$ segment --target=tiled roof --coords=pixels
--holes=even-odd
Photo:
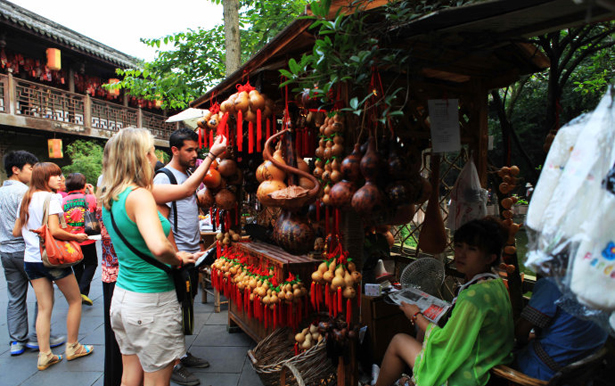
[[[26,9],[4,0],[0,0],[0,22],[14,25],[20,28],[31,30],[33,34],[56,41],[60,44],[65,45],[77,51],[103,60],[122,68],[133,68],[138,65],[139,59],[123,53],[63,26]]]

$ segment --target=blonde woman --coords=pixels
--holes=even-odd
[[[185,354],[184,338],[181,327],[181,314],[172,279],[167,273],[144,260],[132,251],[131,247],[174,268],[196,261],[195,253],[176,252],[168,237],[171,225],[158,211],[151,191],[156,160],[153,137],[148,130],[136,128],[126,128],[115,134],[106,144],[108,162],[104,166],[100,200],[103,206],[103,219],[117,254],[120,268],[110,309],[111,324],[121,352],[123,365],[122,385],[128,386],[137,385],[151,386],[156,385],[169,385],[174,362]]]
[[[72,234],[64,230],[60,226],[59,216],[63,216],[60,196],[57,192],[61,186],[62,176],[61,170],[55,163],[45,162],[34,164],[30,187],[24,196],[19,209],[19,217],[16,222],[13,231],[14,236],[22,235],[26,245],[26,250],[24,258],[24,268],[34,290],[38,303],[38,315],[36,323],[37,338],[39,347],[38,369],[43,370],[61,361],[63,356],[53,354],[50,347],[50,323],[53,306],[54,292],[53,283],[55,282],[64,295],[69,305],[67,316],[67,328],[68,338],[66,352],[67,361],[91,354],[94,346],[78,344],[78,337],[81,315],[81,298],[79,288],[71,268],[48,268],[43,265],[39,247],[39,236],[30,231],[42,227],[45,199],[51,194],[48,212],[48,227],[55,238],[62,240],[72,240],[80,242],[87,240],[87,235],[83,233]]]

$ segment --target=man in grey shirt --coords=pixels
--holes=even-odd
[[[195,253],[201,251],[200,242],[199,220],[198,216],[199,212],[196,193],[186,198],[159,206],[159,211],[170,221],[173,238],[177,250]],[[188,179],[188,169],[194,167],[197,159],[198,142],[198,135],[190,129],[182,128],[172,133],[170,137],[169,142],[173,156],[170,162],[165,166],[175,177],[177,184],[181,184]],[[190,386],[197,385],[201,382],[185,367],[207,368],[209,364],[205,359],[197,358],[188,352],[174,368],[171,380],[179,384]],[[159,172],[154,179],[154,184],[170,184],[171,182],[167,175]]]
[[[8,289],[7,324],[11,341],[11,347],[10,351],[13,356],[22,354],[26,347],[37,350],[39,345],[36,338],[35,327],[33,336],[28,340],[27,292],[29,281],[24,268],[25,243],[22,237],[14,237],[12,233],[16,220],[19,215],[17,211],[24,195],[28,189],[31,178],[33,165],[38,162],[36,156],[26,151],[11,151],[4,156],[3,163],[8,178],[0,189],[0,254]],[[51,347],[57,347],[65,342],[65,337],[50,336]],[[36,321],[37,309],[37,303],[35,308],[34,327]]]

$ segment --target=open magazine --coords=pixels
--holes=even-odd
[[[437,324],[441,317],[446,314],[451,307],[451,304],[445,301],[413,287],[408,287],[390,294],[389,299],[396,304],[399,305],[403,302],[417,305],[424,317]]]

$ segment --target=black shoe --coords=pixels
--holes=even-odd
[[[191,354],[192,353],[187,352],[185,356],[180,360],[181,364],[186,367],[201,368],[207,368],[210,366],[209,362],[201,358],[196,357]]]
[[[188,371],[186,367],[179,364],[173,367],[173,371],[171,377],[171,381],[172,381],[180,385],[189,386],[195,386],[200,384],[200,381],[195,375]]]

